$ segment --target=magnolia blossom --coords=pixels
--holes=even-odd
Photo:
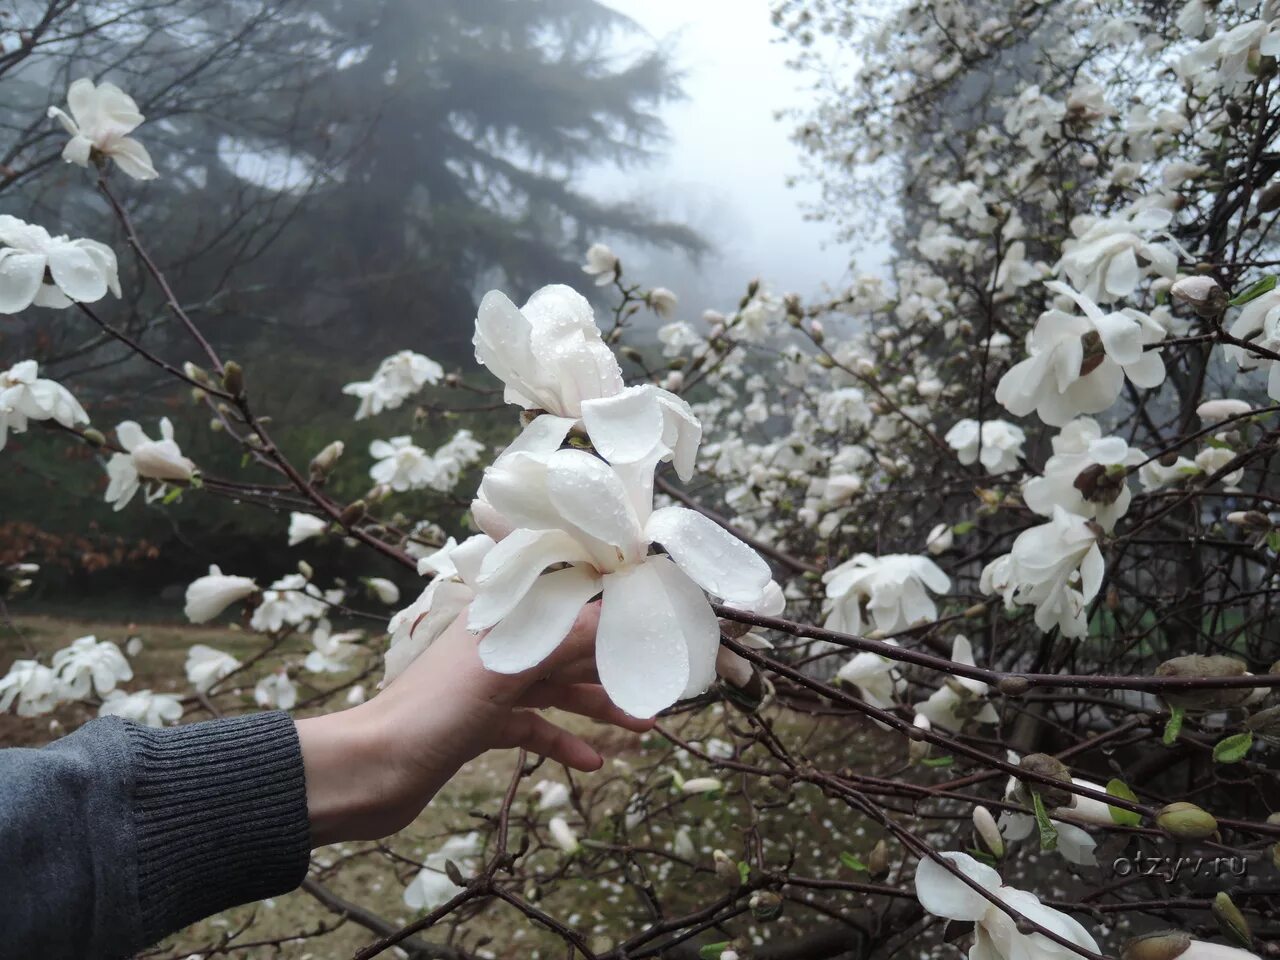
[[[300,573],[287,575],[274,582],[263,592],[261,600],[250,621],[250,626],[253,630],[266,633],[279,631],[286,625],[300,627],[323,618],[329,609],[329,601],[337,602],[341,597],[340,592],[329,597]]]
[[[185,670],[188,681],[201,693],[206,693],[220,680],[224,678],[240,667],[240,663],[234,656],[204,644],[195,644],[189,648],[185,666]]]
[[[472,832],[465,835],[451,837],[436,851],[425,858],[423,868],[405,889],[403,899],[406,906],[416,911],[430,910],[446,902],[460,891],[445,872],[445,863],[451,860],[464,866],[468,865],[470,859],[480,852],[482,845],[479,833]]]
[[[1059,269],[1083,296],[1100,303],[1108,303],[1131,295],[1142,275],[1138,257],[1146,261],[1148,270],[1166,278],[1176,275],[1177,256],[1171,249],[1143,239],[1144,235],[1166,228],[1172,220],[1172,212],[1162,208],[1152,207],[1133,211],[1120,216],[1099,219],[1081,218],[1072,226],[1078,236],[1065,243]]]
[[[436,466],[430,455],[422,448],[414,444],[410,436],[399,436],[386,440],[374,440],[370,446],[370,453],[377,461],[370,470],[370,476],[375,482],[389,486],[393,490],[400,492],[427,487],[433,482],[436,474]]]
[[[1197,416],[1206,424],[1215,424],[1228,419],[1248,414],[1253,408],[1251,404],[1242,400],[1227,398],[1204,401],[1196,409]]]
[[[53,655],[52,666],[64,686],[67,696],[77,699],[87,698],[91,688],[100,697],[114,690],[119,683],[133,678],[133,672],[126,659],[116,644],[109,641],[98,642],[95,636],[89,635],[76,640]]]
[[[657,332],[658,339],[663,345],[663,355],[667,357],[673,357],[701,345],[704,341],[689,324],[683,321],[675,321],[661,326]]]
[[[966,466],[979,460],[989,474],[999,474],[1017,469],[1026,437],[1022,428],[1003,420],[986,420],[982,422],[980,432],[978,421],[966,418],[959,421],[949,430],[944,439],[957,453],[959,461]]]
[[[1262,348],[1274,353],[1280,353],[1280,290],[1272,290],[1244,305],[1238,317],[1230,329],[1231,336],[1241,340],[1252,341]],[[1280,400],[1280,362],[1260,356],[1243,347],[1228,345],[1224,348],[1228,356],[1242,369],[1251,369],[1260,366],[1268,369],[1267,391],[1272,400]]]
[[[400,591],[397,585],[386,578],[370,577],[364,581],[369,590],[383,603],[389,605],[397,603],[400,598]]]
[[[53,420],[67,428],[90,421],[88,415],[70,392],[54,380],[38,378],[38,366],[35,360],[24,360],[0,374],[0,450],[4,449],[9,431],[18,434],[26,432],[29,420]],[[0,253],[0,272],[3,272],[3,259]]]
[[[540,798],[536,808],[540,811],[554,809],[568,805],[571,795],[569,787],[562,782],[550,780],[542,780],[533,786],[532,791]]]
[[[606,286],[613,283],[619,275],[619,258],[609,247],[602,243],[594,243],[586,250],[585,261],[581,269],[585,273],[594,278],[594,283],[598,286]]]
[[[1078,953],[1037,932],[1025,933],[1019,931],[1017,921],[997,904],[1003,904],[1017,911],[1020,915],[1085,950],[1098,954],[1098,945],[1088,931],[1070,916],[1042,904],[1034,894],[1005,885],[996,871],[964,853],[947,852],[940,855],[962,874],[977,883],[995,902],[972,888],[948,869],[929,858],[922,858],[917,868],[915,882],[917,898],[928,913],[947,919],[975,923],[975,940],[968,954],[970,960],[1074,960]]]
[[[995,399],[1013,414],[1023,417],[1034,410],[1046,424],[1061,426],[1078,414],[1102,412],[1116,401],[1126,377],[1137,387],[1152,388],[1163,382],[1166,370],[1157,351],[1146,351],[1145,346],[1164,339],[1164,329],[1145,315],[1129,309],[1106,314],[1090,299],[1055,281],[1045,285],[1050,289],[1075,301],[1084,315],[1069,314],[1055,307],[1042,314],[1027,339],[1028,357],[1007,371],[996,388]]]
[[[661,317],[668,317],[675,309],[678,304],[678,297],[674,292],[664,287],[656,287],[648,294],[647,301],[651,309]]]
[[[99,708],[98,717],[117,716],[153,727],[161,727],[178,722],[183,714],[181,699],[173,694],[155,693],[149,689],[131,692],[116,689],[106,696]]]
[[[350,660],[361,650],[356,641],[361,640],[361,634],[355,630],[333,634],[331,626],[327,620],[321,620],[313,632],[311,638],[314,649],[304,659],[304,668],[309,671],[319,673],[342,673],[350,669]]]
[[[553,434],[505,454],[485,472],[478,499],[511,530],[484,556],[467,620],[471,631],[488,630],[478,646],[481,659],[491,671],[516,674],[542,662],[566,637],[584,603],[603,591],[595,654],[601,683],[615,704],[634,716],[648,717],[679,699],[704,691],[714,678],[720,627],[702,590],[738,606],[761,602],[771,579],[769,568],[756,553],[707,517],[681,506],[652,509],[652,463],[619,469],[577,449],[560,450]],[[649,555],[652,543],[662,544],[668,555]],[[547,566],[569,564],[546,574]]]
[[[915,704],[916,716],[925,718],[930,727],[936,726],[954,732],[961,730],[968,720],[983,724],[997,723],[999,718],[994,708],[986,699],[989,688],[985,682],[967,677],[947,676],[942,684],[924,701]],[[975,665],[971,642],[963,634],[954,637],[951,658],[954,662],[970,666]]]
[[[434,578],[417,599],[392,617],[388,625],[390,641],[385,658],[384,686],[394,680],[451,624],[473,599],[482,562],[495,543],[488,535],[475,535],[460,544],[452,538],[437,552],[419,561],[419,574],[433,573]]]
[[[577,834],[563,817],[553,815],[548,822],[548,829],[553,839],[563,852],[570,854],[576,853],[580,848],[580,843]]]
[[[474,340],[477,360],[505,383],[505,401],[557,417],[563,436],[580,423],[599,453],[614,464],[640,463],[655,455],[672,461],[682,480],[691,477],[702,428],[686,401],[650,383],[626,388],[615,356],[602,339],[588,301],[566,285],[541,287],[520,310],[500,291],[490,291],[480,303]]]
[[[1230,464],[1238,456],[1232,450],[1219,446],[1208,446],[1198,453],[1194,462],[1196,467],[1206,475],[1213,475]],[[1219,478],[1225,487],[1231,488],[1239,484],[1244,475],[1244,468],[1242,467],[1226,474]]]
[[[872,706],[882,709],[892,709],[896,703],[899,695],[906,691],[907,683],[896,668],[895,661],[870,651],[864,651],[856,654],[839,668],[836,677],[857,687],[862,699]]]
[[[950,579],[931,559],[921,556],[899,554],[876,557],[870,554],[860,553],[823,574],[829,610],[824,626],[829,629],[849,633],[861,633],[864,622],[864,609],[877,630],[886,633],[894,633],[919,623],[936,619],[937,607],[928,592],[945,593],[951,589]]]
[[[173,438],[174,432],[172,424],[167,417],[160,420],[161,439],[152,441],[135,421],[125,421],[119,424],[116,430],[117,437],[125,452],[113,454],[107,465],[109,484],[105,496],[106,501],[113,504],[116,511],[122,510],[132,499],[138,490],[142,479],[158,480],[157,496],[167,482],[190,482],[196,473],[196,465],[183,455]]]
[[[1086,605],[1099,592],[1104,572],[1104,562],[1097,544],[1097,532],[1086,519],[1056,505],[1051,522],[1024,531],[1015,539],[1010,553],[991,562],[982,572],[980,586],[984,594],[1000,593],[1008,605],[1035,604],[1035,624],[1046,633],[1057,625],[1065,637],[1082,637],[1087,630]]]
[[[0,289],[0,314],[14,314],[32,305],[55,308],[65,308],[74,302],[93,303],[103,298],[109,290],[117,297],[121,296],[116,255],[105,244],[89,239],[72,240],[65,236],[53,237],[43,228],[8,215],[0,215]],[[53,283],[46,282],[47,275]]]
[[[329,529],[329,521],[311,514],[299,512],[291,512],[288,533],[288,546],[294,546],[314,537],[324,534]]]
[[[1150,492],[1201,473],[1201,468],[1192,460],[1184,456],[1177,456],[1172,462],[1166,465],[1157,460],[1145,463],[1139,468],[1138,477],[1143,489]]]
[[[950,524],[942,523],[934,526],[926,537],[926,548],[929,553],[936,556],[946,552],[954,545],[954,532]]]
[[[1215,35],[1194,47],[1175,65],[1178,75],[1194,83],[1197,90],[1207,90],[1210,84],[1223,86],[1229,91],[1256,81],[1256,63],[1251,62],[1258,56],[1280,56],[1280,31],[1267,19],[1253,19],[1241,23],[1229,30]],[[1196,25],[1194,18],[1189,18],[1192,25]]]
[[[1127,467],[1143,463],[1146,458],[1140,450],[1130,447],[1123,438],[1113,436],[1103,437],[1100,426],[1091,418],[1083,417],[1066,424],[1052,442],[1054,453],[1046,462],[1043,476],[1029,480],[1023,488],[1023,498],[1029,508],[1044,516],[1052,516],[1056,506],[1086,518],[1096,518],[1106,532],[1112,531],[1117,520],[1128,511],[1132,494],[1124,478]]]
[[[147,150],[142,144],[129,136],[144,120],[134,100],[113,84],[104,82],[96,86],[86,77],[71,83],[67,97],[70,114],[55,106],[48,107],[48,117],[57,119],[71,137],[62,154],[65,161],[87,167],[94,151],[112,159],[122,172],[138,180],[150,180],[158,176]]]
[[[0,712],[6,712],[17,700],[16,714],[22,717],[33,717],[46,714],[55,709],[66,696],[66,691],[52,669],[34,660],[18,659],[12,665],[9,671],[0,681]]]
[[[1109,805],[1091,797],[1072,795],[1072,804],[1051,808],[1048,813],[1058,835],[1058,851],[1070,862],[1083,866],[1096,866],[1096,840],[1080,824],[1109,827],[1114,824]],[[1010,841],[1023,840],[1037,830],[1036,818],[1032,815],[1013,811],[1006,811],[1001,814],[999,825],[1001,832]],[[1073,777],[1072,784],[1105,793],[1105,788],[1093,782]],[[1006,797],[1013,797],[1018,780],[1011,777],[1006,792]],[[1017,754],[1011,754],[1010,761],[1017,762]]]
[[[258,706],[267,709],[290,710],[297,702],[297,689],[288,676],[287,672],[282,669],[262,677],[255,686],[254,699]]]
[[[218,565],[211,565],[208,574],[193,581],[186,590],[184,612],[190,622],[197,624],[208,622],[221,614],[228,606],[257,592],[258,588],[253,579],[241,576],[223,575]]]
[[[382,360],[370,380],[350,383],[342,389],[345,394],[357,397],[360,402],[354,419],[360,420],[401,406],[405,400],[428,385],[434,385],[444,377],[444,371],[440,364],[423,355],[407,350],[403,350]]]
[[[448,492],[456,486],[467,468],[477,463],[485,449],[484,445],[475,439],[470,430],[460,428],[451,439],[435,451],[432,458],[435,466],[435,477],[430,486],[440,492]]]

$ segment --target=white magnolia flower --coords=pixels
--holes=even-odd
[[[122,172],[135,179],[150,180],[158,176],[147,150],[141,143],[129,136],[144,120],[134,100],[113,84],[104,82],[96,86],[86,77],[71,83],[67,98],[70,114],[55,106],[48,107],[48,117],[57,119],[71,137],[62,154],[64,160],[86,168],[94,151],[111,158]]]
[[[664,287],[656,287],[648,294],[647,301],[651,309],[661,317],[668,317],[673,313],[678,304],[678,297],[674,292]]]
[[[1028,507],[1040,515],[1051,517],[1056,506],[1086,518],[1096,518],[1105,531],[1112,532],[1117,520],[1126,513],[1131,501],[1131,491],[1124,479],[1125,468],[1142,463],[1146,458],[1140,450],[1129,447],[1124,438],[1113,436],[1103,437],[1100,426],[1091,418],[1083,417],[1066,424],[1052,442],[1054,453],[1046,462],[1043,476],[1028,480],[1023,489],[1023,497]],[[1097,477],[1100,468],[1106,473]]]
[[[217,617],[230,605],[251,595],[259,589],[251,578],[223,574],[217,565],[211,565],[208,573],[192,582],[186,590],[184,612],[190,622],[196,624],[205,623]]]
[[[892,709],[908,685],[897,669],[895,661],[870,651],[864,651],[856,654],[840,667],[836,677],[857,687],[862,699],[872,706],[882,709]]]
[[[53,420],[68,428],[90,421],[88,415],[70,392],[55,381],[38,377],[38,366],[35,360],[24,360],[0,374],[0,450],[4,449],[9,431],[18,434],[26,432],[29,420]],[[3,270],[3,258],[0,254],[0,274]]]
[[[1157,387],[1165,378],[1165,368],[1158,352],[1144,347],[1164,339],[1164,329],[1145,315],[1131,309],[1104,314],[1094,302],[1056,281],[1045,285],[1050,289],[1075,301],[1084,315],[1070,314],[1054,307],[1041,315],[1027,339],[1028,357],[1007,371],[996,388],[996,400],[1012,413],[1021,417],[1035,411],[1046,424],[1061,426],[1079,414],[1092,414],[1107,409],[1118,397],[1126,377],[1137,387]]]
[[[398,602],[400,598],[400,591],[397,585],[386,578],[370,577],[364,581],[366,585],[382,603],[390,605]]]
[[[532,792],[540,798],[536,808],[541,811],[555,809],[568,805],[571,795],[569,788],[566,784],[558,781],[543,779],[533,786]]]
[[[609,247],[602,243],[594,243],[586,251],[585,262],[581,268],[583,272],[594,278],[594,283],[598,286],[607,286],[615,281],[619,272],[619,258]]]
[[[451,881],[445,872],[445,862],[451,860],[464,869],[468,868],[471,859],[480,852],[482,847],[480,835],[475,831],[465,835],[451,837],[436,851],[426,857],[424,861],[424,868],[406,887],[403,898],[406,906],[417,911],[430,910],[444,903],[459,892],[460,888]]]
[[[34,660],[15,660],[6,676],[0,679],[0,712],[6,712],[16,702],[16,712],[19,717],[30,717],[41,716],[54,710],[67,695],[63,685],[52,669]]]
[[[671,850],[674,855],[688,861],[695,861],[698,855],[697,850],[687,826],[681,826],[675,833],[671,846]]]
[[[254,689],[254,699],[259,707],[272,709],[289,710],[297,704],[297,688],[289,678],[287,672],[283,669],[266,675],[259,680]]]
[[[370,446],[370,453],[377,461],[370,470],[370,476],[375,482],[386,485],[398,492],[424,488],[433,484],[437,473],[435,461],[425,450],[414,444],[410,436],[399,436],[386,440],[374,440]]]
[[[1143,464],[1138,471],[1139,480],[1144,490],[1150,492],[1171,484],[1201,473],[1201,468],[1192,460],[1184,456],[1177,456],[1172,463],[1166,465],[1157,460]]]
[[[576,853],[580,848],[580,843],[576,833],[564,818],[559,816],[552,816],[548,823],[548,829],[553,839],[563,852],[570,854]]]
[[[166,417],[160,419],[161,439],[152,441],[135,421],[125,421],[119,424],[116,430],[117,437],[125,452],[113,454],[107,465],[109,484],[105,496],[106,502],[113,503],[116,511],[122,510],[138,491],[142,478],[158,481],[157,495],[166,482],[190,482],[196,472],[196,465],[183,455],[174,438],[173,424]]]
[[[650,717],[679,698],[704,691],[714,678],[720,627],[702,590],[737,606],[760,603],[771,580],[769,568],[756,553],[707,517],[681,506],[652,509],[653,461],[630,468],[613,467],[584,451],[529,447],[505,454],[487,470],[477,498],[512,529],[484,557],[467,620],[471,631],[489,630],[478,645],[482,662],[497,673],[518,673],[544,660],[566,637],[584,603],[604,591],[595,649],[601,683],[615,704],[636,717]],[[662,544],[668,555],[649,555],[652,543]],[[562,563],[570,565],[545,574],[546,567]]]
[[[473,599],[475,586],[483,559],[495,544],[488,535],[475,535],[460,544],[452,538],[437,552],[419,561],[419,574],[433,573],[435,577],[414,602],[393,616],[388,625],[390,641],[385,657],[384,686],[401,674],[457,617]]]
[[[1215,424],[1231,418],[1245,415],[1253,409],[1252,405],[1242,400],[1227,398],[1204,401],[1196,409],[1197,416],[1206,424]]]
[[[1010,553],[991,562],[982,572],[980,586],[984,594],[1000,593],[1008,605],[1035,604],[1035,623],[1045,633],[1057,625],[1066,637],[1083,637],[1087,631],[1086,605],[1098,594],[1105,570],[1102,554],[1097,545],[1097,533],[1088,520],[1055,506],[1051,522],[1023,531],[1015,540]]]
[[[999,827],[989,809],[985,806],[979,804],[974,807],[972,815],[975,831],[988,851],[997,858],[1004,857],[1004,844]]]
[[[967,677],[947,676],[939,687],[924,701],[915,704],[916,716],[925,718],[929,728],[938,727],[954,732],[961,730],[969,720],[982,724],[997,723],[1000,717],[986,698],[989,688],[985,682]],[[963,634],[954,637],[951,658],[954,662],[971,666],[975,665],[971,642]]]
[[[1205,474],[1211,476],[1227,466],[1236,458],[1237,454],[1231,450],[1223,447],[1209,446],[1200,451],[1195,458],[1195,465]],[[1237,486],[1244,477],[1244,467],[1226,473],[1219,481],[1228,488]]]
[[[329,528],[329,521],[311,514],[299,512],[291,512],[288,533],[288,546],[294,546],[314,537],[324,534]]]
[[[100,698],[113,690],[119,683],[132,679],[133,673],[128,661],[115,643],[108,641],[97,641],[95,636],[90,635],[75,640],[68,647],[58,650],[53,656],[51,663],[65,689],[67,697],[82,699],[88,696],[91,688]]]
[[[343,673],[351,668],[350,662],[360,649],[357,641],[361,639],[361,634],[357,631],[333,633],[328,620],[321,620],[311,634],[313,649],[304,660],[304,668],[309,671],[319,673]]]
[[[1079,824],[1088,824],[1111,827],[1114,823],[1108,804],[1093,798],[1075,795],[1071,805],[1055,807],[1047,811],[1058,835],[1058,851],[1070,862],[1083,866],[1097,866],[1095,853],[1096,839]],[[1038,829],[1034,815],[1006,810],[1000,817],[999,826],[1002,833],[1009,841],[1018,841],[1026,838]],[[1073,784],[1105,793],[1105,788],[1095,783],[1074,777]],[[1017,782],[1016,778],[1010,778],[1010,786],[1005,793],[1010,797]],[[1010,758],[1016,762],[1016,755]]]
[[[195,644],[189,648],[185,666],[185,670],[188,681],[201,693],[206,693],[219,681],[240,667],[240,663],[234,656],[204,644]]]
[[[1274,353],[1280,353],[1280,290],[1272,290],[1244,305],[1238,317],[1230,329],[1230,334],[1238,339],[1251,341]],[[1261,366],[1268,370],[1267,394],[1274,400],[1280,400],[1280,362],[1261,357],[1244,348],[1228,344],[1225,349],[1228,356],[1242,369],[1251,369]]]
[[[1153,207],[1129,212],[1119,216],[1098,219],[1082,218],[1072,226],[1078,236],[1065,242],[1059,269],[1083,296],[1099,303],[1107,303],[1131,296],[1143,273],[1138,261],[1139,256],[1146,262],[1148,272],[1171,278],[1176,275],[1177,255],[1170,248],[1142,239],[1147,235],[1166,228],[1172,219],[1172,211]]]
[[[1230,92],[1240,87],[1256,82],[1256,63],[1251,67],[1251,61],[1258,56],[1280,56],[1280,29],[1266,19],[1256,19],[1243,22],[1229,30],[1215,35],[1192,48],[1176,65],[1176,71],[1180,77],[1193,83],[1197,91],[1207,92],[1210,88],[1219,86]]]
[[[926,538],[926,548],[929,553],[936,556],[946,552],[954,545],[954,531],[949,524],[941,523],[932,528]]]
[[[917,868],[915,879],[916,894],[923,908],[933,916],[975,923],[975,941],[969,952],[969,960],[1075,960],[1077,953],[1038,932],[1023,933],[1018,930],[1018,923],[1001,908],[931,858],[922,858]],[[1086,950],[1098,953],[1098,945],[1088,931],[1070,916],[1042,904],[1034,894],[1005,885],[996,871],[964,853],[947,852],[940,855],[994,898],[1035,923]]]
[[[285,626],[302,627],[323,618],[329,610],[328,597],[299,572],[280,578],[263,591],[261,600],[250,621],[251,630],[266,633],[277,632]]]
[[[664,325],[658,329],[657,334],[659,340],[663,345],[663,355],[667,357],[677,356],[702,344],[703,340],[688,323],[681,321],[675,321]]]
[[[108,694],[99,708],[98,717],[117,716],[153,727],[161,727],[178,722],[184,713],[180,698],[171,694],[155,693],[148,689],[130,693],[117,689]]]
[[[638,463],[656,454],[671,460],[682,480],[691,477],[702,428],[686,401],[650,383],[626,388],[615,356],[602,339],[588,301],[566,285],[551,285],[538,290],[520,310],[500,291],[490,291],[481,301],[474,340],[477,360],[505,383],[504,399],[526,409],[543,411],[557,419],[562,438],[580,422],[598,452],[613,464]]]
[[[1024,431],[1016,425],[1003,420],[986,420],[982,422],[980,437],[978,421],[967,418],[959,421],[949,430],[944,439],[955,450],[961,463],[967,465],[979,460],[989,474],[999,474],[1017,469],[1026,437]]]
[[[439,492],[448,492],[456,486],[467,468],[478,463],[485,448],[483,444],[476,440],[470,430],[460,429],[449,441],[435,451],[432,458],[436,467],[434,480],[430,485]]]
[[[829,629],[847,633],[861,633],[864,623],[864,609],[876,629],[885,633],[895,633],[921,622],[937,619],[937,608],[928,590],[943,594],[951,589],[950,579],[931,559],[921,556],[899,554],[876,557],[870,554],[861,553],[823,574],[829,610],[824,626]]]
[[[873,414],[862,390],[855,387],[845,387],[825,392],[818,398],[818,416],[824,429],[836,432],[855,426],[867,427],[872,424]]]
[[[434,385],[444,377],[444,371],[440,364],[423,355],[407,350],[403,350],[382,360],[370,380],[350,383],[343,388],[343,393],[360,399],[355,419],[360,420],[401,406],[405,400],[428,385]]]
[[[116,255],[107,245],[88,239],[72,240],[65,236],[53,237],[43,228],[8,215],[0,215],[0,289],[0,314],[14,314],[32,305],[63,309],[74,302],[93,303],[103,298],[109,290],[117,297],[121,296]],[[44,282],[47,274],[53,283]]]

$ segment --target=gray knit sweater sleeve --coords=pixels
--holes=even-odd
[[[301,751],[294,722],[286,713],[274,712],[158,730],[114,718],[96,720],[44,749],[3,749],[0,758],[0,956],[118,960],[197,920],[225,908],[289,891],[302,881],[309,860],[310,836]]]

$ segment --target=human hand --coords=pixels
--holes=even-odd
[[[599,604],[590,604],[583,610],[568,637],[553,654],[532,670],[510,676],[485,670],[477,653],[477,637],[467,632],[465,610],[403,674],[371,700],[347,711],[298,721],[314,847],[342,840],[382,838],[408,825],[461,766],[490,749],[521,747],[587,773],[602,766],[602,757],[581,738],[553,724],[535,710],[554,707],[637,732],[650,729],[654,721],[632,718],[610,702],[596,675],[594,646]]]

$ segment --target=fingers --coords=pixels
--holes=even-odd
[[[539,709],[552,707],[570,712],[639,733],[651,730],[655,722],[652,718],[642,719],[631,716],[613,704],[602,687],[592,683],[567,684],[553,680],[537,682],[529,688],[521,698],[519,705]]]
[[[585,657],[556,668],[550,676],[544,678],[561,684],[600,684],[598,669],[594,653]]]
[[[500,746],[520,747],[582,772],[592,772],[599,769],[603,763],[602,756],[579,737],[557,726],[536,713],[525,711],[517,711],[511,715],[504,728]]]

